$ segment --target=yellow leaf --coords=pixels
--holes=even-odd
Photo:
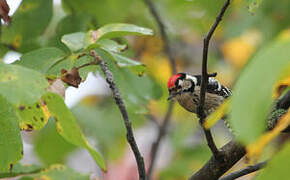
[[[45,116],[47,122],[48,118],[49,120],[50,114],[46,105],[43,100],[41,103],[41,108]]]
[[[216,111],[210,114],[210,115],[205,121],[203,125],[206,129],[210,129],[212,126],[216,124],[216,122],[220,120],[228,111],[229,107],[231,101],[229,97],[228,99],[225,100],[222,105],[220,105]]]
[[[290,29],[285,29],[287,30],[284,30],[279,34],[278,39],[281,40],[289,40],[290,38]]]
[[[275,90],[273,95],[275,99],[281,96],[281,95],[287,87],[290,87],[290,77],[286,77],[286,78],[281,80],[277,83],[276,84],[274,90]]]
[[[275,127],[275,128],[270,131],[269,131],[260,137],[257,142],[250,144],[246,147],[247,154],[246,156],[250,161],[251,162],[256,162],[259,158],[262,152],[266,145],[270,143],[270,141],[274,139],[280,132],[287,128],[290,124],[290,110],[288,110],[288,111],[279,121]]]
[[[167,82],[171,75],[171,70],[170,66],[169,61],[167,58],[159,56],[154,56],[153,54],[145,53],[142,56],[142,62],[144,62],[148,68],[149,74],[150,74],[158,81],[165,84]]]
[[[237,68],[239,69],[243,67],[247,62],[252,55],[256,48],[261,38],[260,32],[254,30],[245,33],[239,37],[234,38],[228,41],[223,44],[221,49],[223,54],[224,55],[226,60]]]

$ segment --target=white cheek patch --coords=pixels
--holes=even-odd
[[[182,86],[183,82],[182,80],[179,80],[178,83],[179,86]]]
[[[186,79],[191,79],[194,83],[196,86],[197,82],[197,78],[193,76],[187,75],[186,74]]]

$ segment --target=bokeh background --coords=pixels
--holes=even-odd
[[[142,1],[130,0],[85,0],[54,0],[53,14],[48,27],[42,35],[37,37],[38,43],[22,47],[16,51],[6,50],[1,49],[2,60],[7,63],[11,63],[20,58],[22,54],[43,46],[55,46],[67,50],[60,40],[62,35],[74,32],[96,29],[108,23],[129,23],[153,29],[155,36],[133,37],[118,40],[128,43],[128,50],[124,53],[130,57],[145,64],[147,68],[146,73],[155,83],[152,97],[148,97],[149,103],[143,103],[142,92],[131,97],[140,107],[129,108],[130,118],[133,124],[137,142],[145,159],[145,164],[149,163],[151,146],[157,137],[158,126],[163,120],[168,107],[167,96],[167,81],[171,75],[171,68],[167,55],[163,50],[163,43],[155,20],[150,13],[147,6]],[[104,156],[108,165],[108,173],[103,174],[86,151],[79,149],[63,140],[56,131],[54,122],[50,121],[46,127],[39,131],[33,132],[23,132],[24,142],[24,158],[20,161],[26,164],[38,164],[47,165],[59,163],[63,163],[81,173],[90,173],[92,179],[121,180],[132,180],[137,179],[137,170],[134,157],[126,141],[126,133],[120,113],[111,96],[110,91],[105,81],[97,71],[89,74],[87,78],[78,88],[68,87],[65,92],[65,102],[72,110],[85,134]],[[209,51],[209,72],[218,72],[217,79],[228,87],[232,87],[239,74],[254,54],[258,50],[277,37],[286,38],[290,36],[290,5],[289,0],[272,1],[266,0],[254,11],[249,11],[247,1],[235,0],[231,5],[214,35]],[[155,5],[166,27],[171,45],[176,59],[178,71],[199,74],[201,69],[202,39],[209,29],[224,2],[220,0],[153,0]],[[202,166],[211,155],[195,115],[187,112],[177,104],[175,104],[167,134],[162,141],[154,174],[155,179],[171,180],[184,179]],[[213,127],[213,133],[218,146],[221,146],[231,139],[231,135],[221,121]],[[22,0],[6,0],[11,8],[10,15],[14,13]],[[131,86],[121,87],[134,95],[135,86],[144,86],[144,81],[136,82]],[[239,169],[245,165],[242,159],[232,170]],[[271,146],[264,153],[272,153]],[[250,180],[251,176],[247,176],[242,178]]]

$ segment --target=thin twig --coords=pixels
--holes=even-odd
[[[148,169],[147,176],[147,180],[150,180],[152,175],[156,159],[158,150],[159,150],[160,145],[162,138],[166,135],[167,131],[167,128],[170,121],[170,116],[171,116],[174,103],[175,102],[171,101],[165,117],[163,121],[161,126],[159,126],[159,129],[157,138],[153,144],[152,143],[151,151],[151,155],[150,153],[151,158],[151,162]]]
[[[81,65],[75,68],[79,69],[89,66],[94,65],[98,65],[98,63],[99,62],[94,61]]]
[[[209,43],[211,38],[222,18],[226,10],[230,3],[230,0],[226,0],[226,1],[221,10],[210,30],[204,39],[203,53],[202,66],[202,78],[200,94],[200,104],[198,108],[198,115],[200,119],[200,123],[203,127],[203,123],[205,119],[204,105],[205,103],[205,96],[206,88],[208,83],[208,79],[209,75],[207,71],[207,62]],[[216,158],[219,158],[219,153],[218,149],[215,144],[210,131],[203,128],[209,147],[213,154]]]
[[[134,136],[130,120],[123,100],[120,94],[120,92],[114,81],[113,75],[111,71],[108,69],[107,65],[97,53],[93,50],[92,49],[90,53],[100,65],[102,70],[106,77],[106,80],[110,87],[112,91],[114,99],[120,110],[127,130],[127,140],[134,154],[137,163],[139,175],[139,179],[141,180],[145,180],[146,175],[145,172],[145,167],[143,158],[140,152],[136,142]]]
[[[169,39],[166,30],[166,28],[156,8],[152,2],[151,0],[144,0],[144,2],[148,7],[158,26],[164,46],[164,51],[167,55],[169,59],[171,68],[172,74],[176,74],[176,65],[175,58],[174,54],[170,45]],[[161,124],[158,129],[158,134],[156,139],[151,148],[150,157],[151,162],[150,162],[147,174],[147,180],[151,179],[156,160],[156,158],[160,145],[161,142],[163,138],[166,134],[168,125],[169,125],[174,103],[175,102],[171,101],[168,107],[167,113],[166,114]]]
[[[157,125],[155,126],[159,128],[160,126],[160,124],[156,118],[156,116],[155,118],[152,114],[148,114],[147,117],[154,125]]]
[[[160,16],[151,0],[144,0],[145,3],[148,7],[152,15],[156,21],[158,25],[159,29],[164,45],[164,50],[166,54],[167,54],[171,64],[172,73],[175,74],[176,72],[176,66],[175,57],[171,47],[170,44],[168,36],[166,32],[166,28]]]
[[[259,164],[249,166],[243,169],[229,174],[219,179],[220,180],[233,180],[237,178],[241,177],[245,175],[247,175],[253,172],[257,171],[266,166],[267,162],[268,161],[263,161],[265,162],[257,163]]]

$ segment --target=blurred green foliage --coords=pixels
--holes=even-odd
[[[287,179],[289,178],[288,173],[288,164],[286,159],[289,159],[290,157],[290,147],[289,143],[286,143],[281,151],[277,153],[277,155],[268,163],[267,167],[263,170],[262,171],[260,175],[258,175],[257,180],[262,180],[279,179]]]
[[[62,165],[53,165],[58,163],[65,164],[66,158],[78,147],[87,148],[100,166],[105,169],[104,162],[122,167],[118,162],[126,158],[126,134],[119,110],[113,100],[104,95],[86,98],[70,110],[65,105],[61,97],[51,93],[44,96],[51,81],[62,78],[62,69],[69,71],[74,67],[79,67],[95,60],[88,53],[94,48],[108,65],[113,74],[127,108],[134,128],[143,128],[147,131],[148,119],[147,115],[151,114],[159,121],[166,112],[167,104],[165,98],[167,94],[165,85],[171,71],[166,56],[162,51],[158,27],[148,9],[142,1],[128,0],[105,0],[101,1],[91,0],[62,0],[61,5],[53,4],[53,0],[23,0],[8,26],[2,25],[0,52],[0,114],[0,143],[1,149],[0,177],[15,176],[30,173],[25,179],[48,177],[52,179],[88,179],[89,175],[82,175]],[[252,0],[245,1],[235,0],[231,4],[214,36],[209,54],[209,70],[218,72],[220,80],[230,87],[236,77],[240,76],[234,88],[235,92],[232,109],[232,123],[240,139],[247,143],[257,139],[264,131],[267,114],[273,101],[271,97],[274,84],[281,78],[282,72],[287,72],[283,75],[289,78],[289,42],[290,34],[289,30],[290,6],[289,0],[272,1]],[[178,70],[200,73],[202,36],[208,31],[223,3],[219,0],[155,0],[153,2],[165,23],[177,60]],[[170,130],[168,149],[172,150],[172,155],[166,159],[170,162],[162,169],[156,169],[156,174],[159,179],[185,179],[193,172],[200,168],[209,157],[210,152],[203,142],[192,143],[199,138],[197,122],[193,122],[194,117],[176,105]],[[17,121],[22,130],[42,129],[34,135],[34,148],[37,155],[44,164],[44,167],[24,166],[15,163],[21,159],[22,144]],[[289,153],[287,145],[270,163],[271,170],[265,168],[260,177],[276,177],[277,173],[283,175],[284,171],[279,171],[279,164],[286,164]],[[16,51],[22,53],[20,60],[11,65],[2,64],[3,57],[9,51]],[[89,72],[103,74],[96,64],[79,69],[79,74],[84,82]],[[96,142],[98,151],[89,145],[86,136]],[[152,35],[154,29],[154,37],[127,37],[127,35]],[[223,133],[217,132],[215,138],[225,139]],[[10,164],[15,165],[9,174]],[[269,152],[264,157],[273,157]],[[49,120],[47,116],[55,116]],[[49,83],[45,78],[50,78]]]
[[[267,127],[267,121],[265,121],[269,115],[273,101],[272,99],[273,89],[274,86],[282,76],[290,77],[290,64],[289,57],[290,41],[280,41],[274,42],[259,51],[243,72],[238,80],[234,90],[235,94],[232,99],[232,111],[230,115],[230,122],[238,136],[237,138],[245,144],[251,143],[258,139],[259,136],[262,135]],[[248,101],[252,99],[256,99],[253,101]],[[275,59],[275,63],[273,63],[273,59]],[[243,110],[239,109],[243,106]],[[260,93],[254,93],[255,91]],[[247,131],[243,130],[247,128]]]

